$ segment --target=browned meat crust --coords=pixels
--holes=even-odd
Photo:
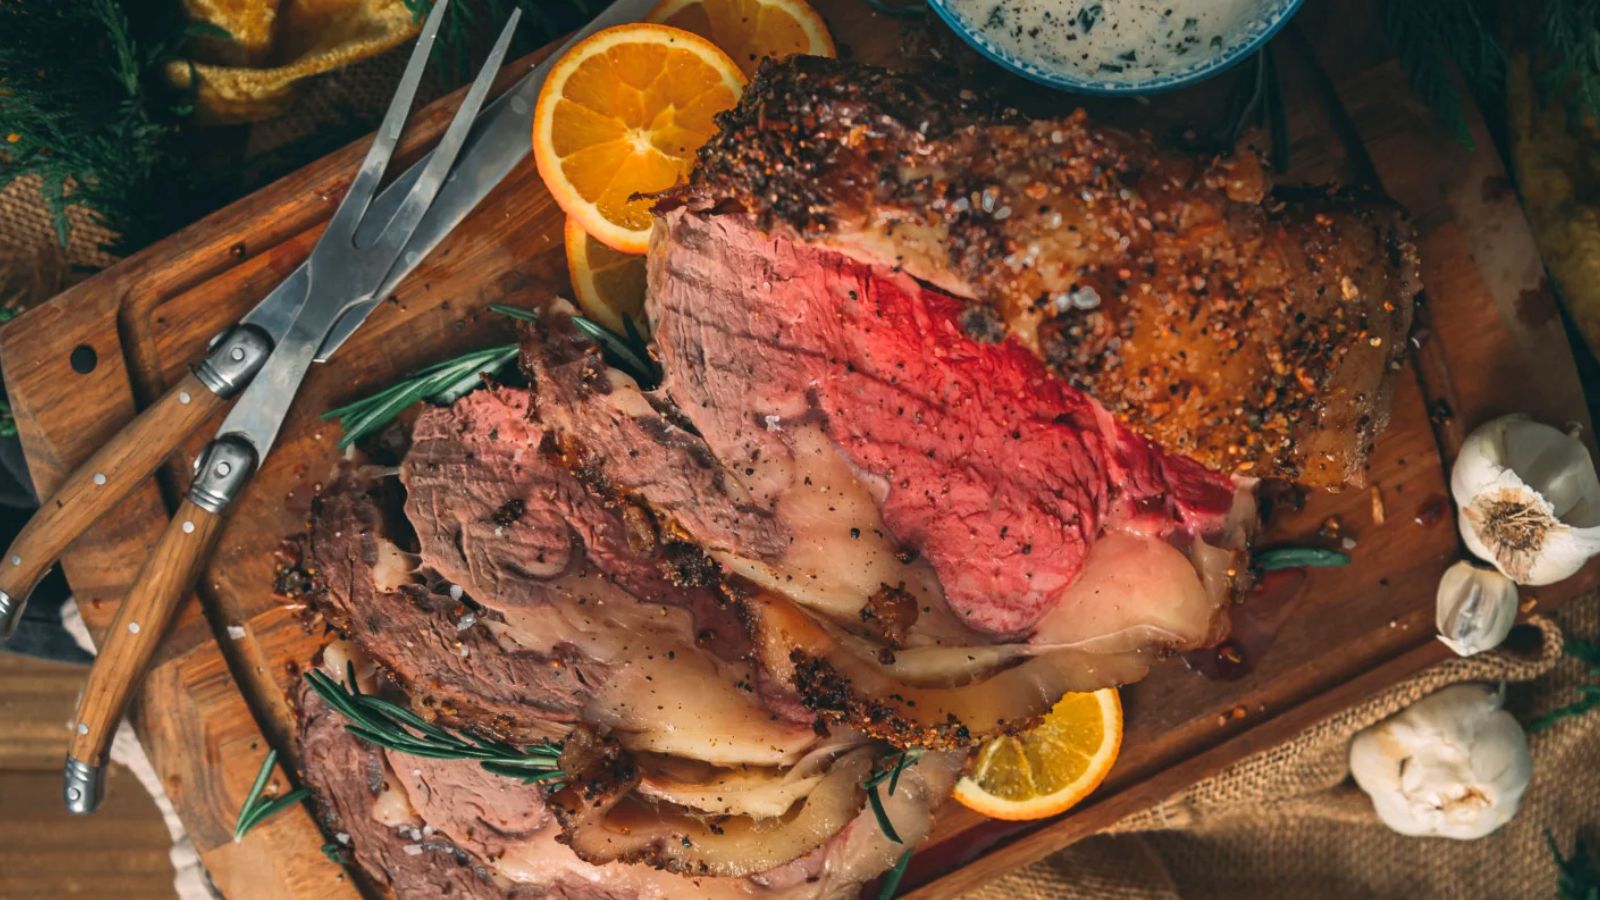
[[[1402,351],[1419,282],[1411,231],[1399,209],[1380,198],[1333,191],[1269,192],[1254,159],[1206,159],[1156,148],[1148,139],[1092,124],[1081,111],[1064,119],[1028,121],[993,108],[972,94],[845,62],[797,57],[764,66],[701,156],[692,183],[663,202],[750,213],[762,228],[902,267],[911,274],[973,301],[963,323],[976,338],[1014,337],[1147,438],[1218,470],[1330,487],[1361,483],[1372,437],[1387,423],[1387,380]]]

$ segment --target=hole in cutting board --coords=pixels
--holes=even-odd
[[[72,350],[69,357],[69,361],[74,371],[80,374],[89,374],[95,369],[98,359],[96,351],[90,346],[86,344],[81,344]]]

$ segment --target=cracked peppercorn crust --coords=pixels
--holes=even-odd
[[[1410,228],[1399,208],[1377,195],[1310,189],[1271,191],[1254,157],[1208,158],[1159,149],[1148,139],[1094,124],[1080,111],[1061,119],[1027,120],[969,92],[860,65],[807,56],[763,65],[736,108],[722,116],[720,133],[704,147],[690,184],[662,197],[661,211],[677,206],[753,216],[761,229],[896,267],[970,301],[962,325],[978,340],[1015,339],[1133,428],[1166,449],[1224,472],[1332,488],[1361,484],[1372,439],[1387,421],[1388,384],[1410,326],[1418,263]]]

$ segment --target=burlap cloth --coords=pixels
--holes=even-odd
[[[1244,760],[1154,807],[1126,818],[1108,831],[967,894],[968,900],[1032,900],[1036,898],[1238,898],[1244,897],[1521,898],[1555,897],[1556,867],[1545,841],[1546,829],[1569,851],[1575,834],[1600,826],[1600,714],[1566,719],[1529,737],[1534,777],[1516,817],[1492,835],[1475,841],[1404,837],[1388,830],[1376,819],[1367,796],[1348,779],[1347,751],[1351,736],[1442,687],[1461,682],[1507,682],[1509,708],[1523,721],[1570,702],[1587,669],[1561,653],[1562,637],[1600,639],[1600,594],[1590,594],[1530,623],[1542,631],[1542,647],[1525,655],[1498,652],[1443,663],[1309,729],[1287,743]]]

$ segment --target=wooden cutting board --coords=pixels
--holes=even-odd
[[[952,804],[942,812],[931,851],[918,854],[905,883],[918,897],[944,897],[1059,848],[1274,743],[1448,655],[1433,637],[1433,598],[1438,576],[1461,552],[1445,502],[1448,461],[1469,427],[1498,414],[1522,410],[1551,423],[1589,425],[1581,388],[1553,297],[1514,192],[1479,122],[1472,152],[1438,131],[1381,42],[1374,3],[1312,0],[1274,45],[1290,113],[1291,181],[1374,184],[1412,210],[1421,236],[1426,301],[1410,360],[1397,379],[1391,427],[1377,441],[1371,477],[1377,490],[1312,495],[1303,510],[1276,518],[1262,544],[1305,541],[1331,516],[1354,542],[1352,566],[1290,577],[1293,589],[1255,598],[1237,612],[1275,638],[1248,648],[1249,671],[1234,680],[1208,680],[1172,659],[1123,694],[1128,717],[1121,760],[1092,800],[1057,819],[1023,824],[988,823]],[[233,514],[198,590],[200,600],[186,604],[139,696],[132,720],[216,884],[230,897],[353,897],[350,875],[318,852],[325,840],[304,808],[272,819],[235,844],[230,832],[242,798],[269,744],[294,759],[289,691],[321,643],[272,592],[273,549],[303,526],[310,499],[337,459],[337,428],[319,421],[319,412],[372,391],[419,365],[510,336],[510,324],[485,310],[490,302],[535,305],[566,289],[560,215],[527,162],[407,279],[331,363],[311,373],[271,456]],[[0,332],[0,357],[34,480],[45,495],[83,458],[185,371],[211,335],[235,320],[305,257],[366,147],[361,141],[234,204],[22,316]],[[103,629],[158,532],[187,463],[213,430],[192,434],[159,486],[150,483],[73,545],[63,563],[92,630]],[[1166,137],[1219,125],[1229,75],[1198,88],[1145,101],[1097,101],[1095,114]],[[856,0],[816,0],[843,52],[867,61],[894,60],[899,27]],[[448,97],[415,120],[398,155],[410,161],[438,136],[456,102]],[[1600,582],[1600,565],[1564,583],[1524,594],[1544,610]],[[1038,88],[1029,101],[1067,111],[1075,100]],[[537,56],[507,67],[501,87],[530,68]]]

